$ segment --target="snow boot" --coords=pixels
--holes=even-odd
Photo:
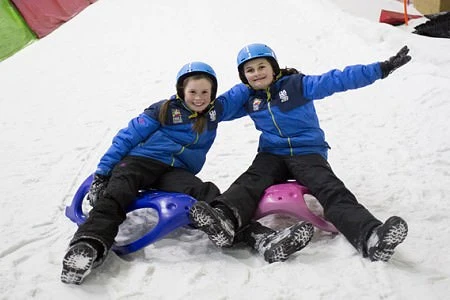
[[[206,233],[211,241],[218,247],[232,247],[235,232],[233,222],[219,209],[211,207],[210,205],[203,201],[198,201],[189,209],[189,217],[193,226],[198,229]]]
[[[64,257],[63,262],[63,267],[61,276],[61,280],[63,283],[74,284],[78,285],[82,283],[85,277],[90,273],[95,261],[97,258],[97,250],[87,242],[79,242],[72,245],[69,249]]]
[[[401,218],[397,216],[392,216],[383,224],[375,228],[370,236],[367,241],[367,255],[371,261],[382,261],[387,262],[393,256],[394,250],[399,244],[403,242],[407,235],[408,231],[408,227],[406,222]]]
[[[263,255],[265,260],[270,263],[277,262],[281,262],[287,260],[290,255],[304,248],[310,241],[314,233],[314,228],[312,224],[305,222],[300,222],[282,230],[273,232],[269,234],[265,234],[260,237],[255,236],[256,243],[254,247],[259,253]]]

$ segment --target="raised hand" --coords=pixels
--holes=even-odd
[[[391,57],[387,60],[383,62],[380,63],[381,70],[382,72],[382,78],[385,78],[395,70],[409,62],[411,60],[411,56],[409,54],[408,56],[409,48],[405,45],[396,55]]]

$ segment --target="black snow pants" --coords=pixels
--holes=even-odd
[[[365,241],[372,230],[383,222],[375,218],[364,206],[359,203],[354,195],[347,189],[342,181],[335,175],[327,161],[321,155],[315,154],[288,156],[273,155],[268,153],[258,153],[249,169],[240,176],[236,180],[224,193],[212,202],[213,206],[219,203],[227,205],[233,212],[238,222],[239,227],[247,225],[251,220],[257,208],[259,202],[265,190],[272,185],[285,182],[290,179],[294,179],[300,184],[306,186],[323,207],[325,219],[331,222],[347,239],[355,248],[364,254]]]
[[[126,208],[134,201],[138,194],[138,191],[152,188],[159,189],[170,192],[178,192],[187,194],[197,199],[210,202],[220,194],[220,190],[211,182],[203,182],[193,174],[183,169],[175,168],[155,160],[141,157],[127,156],[115,166],[104,194],[98,201],[90,212],[86,222],[80,225],[73,238],[71,244],[75,243],[82,239],[92,239],[101,241],[107,249],[106,250],[110,249],[119,230],[119,225],[123,223],[126,218]]]

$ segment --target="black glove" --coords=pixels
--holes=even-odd
[[[411,60],[411,56],[407,55],[409,51],[409,47],[405,46],[394,56],[393,56],[386,61],[380,63],[381,70],[382,72],[382,77],[380,78],[385,78],[391,73],[398,68],[404,65],[410,61]]]
[[[95,174],[87,195],[87,199],[92,207],[96,204],[98,200],[103,194],[108,184],[110,177],[108,176],[103,175]]]

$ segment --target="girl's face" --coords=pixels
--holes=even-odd
[[[244,74],[249,84],[253,89],[258,90],[262,90],[268,88],[272,84],[274,76],[274,72],[272,67],[268,60],[264,58],[257,58],[245,63],[243,68]]]
[[[211,101],[212,84],[210,80],[203,78],[197,79],[188,77],[185,81],[184,86],[184,100],[189,109],[195,112],[200,112],[204,111]]]

